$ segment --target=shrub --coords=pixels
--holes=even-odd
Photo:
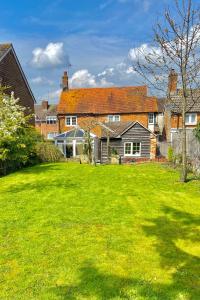
[[[170,146],[168,149],[168,161],[172,163],[174,160],[174,152],[172,147]]]
[[[53,144],[48,142],[40,142],[42,143],[38,143],[36,147],[36,153],[38,158],[40,162],[56,162],[64,160],[64,158],[62,154],[58,148]]]
[[[195,136],[198,140],[200,143],[200,123],[198,123],[197,128],[194,129]]]

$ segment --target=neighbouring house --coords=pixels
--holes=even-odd
[[[177,155],[181,154],[182,148],[182,115],[181,111],[182,101],[182,90],[178,88],[178,75],[173,68],[169,74],[168,87],[168,98],[164,98],[159,101],[160,110],[164,111],[164,125],[163,134],[160,139],[158,143],[158,152],[163,156],[167,157],[168,153],[168,148],[172,146],[175,154]],[[188,100],[186,112],[186,119],[185,123],[186,127],[186,139],[187,155],[191,158],[199,156],[200,150],[200,144],[196,139],[194,133],[194,129],[200,121],[200,90],[193,90],[188,92],[191,97],[188,97]]]
[[[44,136],[45,139],[53,141],[54,137],[58,135],[59,131],[58,130],[57,108],[57,105],[47,103],[49,102],[45,100],[40,103],[42,104],[36,104],[35,107],[35,126],[37,130],[40,134]]]
[[[24,73],[20,63],[18,59],[12,44],[0,44],[0,85],[3,86],[7,86],[8,88],[5,92],[9,94],[13,91],[16,97],[20,99],[20,104],[27,108],[27,113],[34,113],[34,105],[36,101],[28,83],[27,79]]]
[[[96,122],[91,131],[96,159],[104,163],[108,160],[107,138],[105,132],[109,133],[110,145],[110,149],[114,149],[121,158],[122,162],[131,161],[142,159],[153,159],[156,155],[156,134],[162,133],[163,127],[163,112],[160,111],[157,98],[148,96],[146,86],[132,87],[93,88],[69,89],[67,72],[65,72],[62,81],[63,90],[61,93],[60,101],[57,108],[57,114],[58,118],[60,135],[55,138],[56,143],[62,151],[66,157],[77,156],[83,154],[85,123]]]
[[[165,126],[167,141],[172,142],[174,137],[177,133],[181,132],[182,126],[181,104],[182,100],[182,90],[178,88],[178,74],[172,69],[169,75],[169,92],[170,96],[169,100],[165,100]],[[187,92],[192,96],[190,98],[189,96],[186,111],[186,127],[187,131],[192,131],[197,125],[200,121],[200,90],[193,90],[191,94],[191,90]]]

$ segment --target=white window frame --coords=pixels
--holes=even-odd
[[[46,124],[51,125],[52,125],[57,123],[57,116],[46,116]],[[51,122],[52,120],[52,124]]]
[[[65,121],[65,125],[68,126],[77,126],[77,116],[66,116]],[[75,118],[76,118],[76,124],[73,124],[72,119]],[[70,124],[67,124],[67,119],[70,119]]]
[[[149,113],[148,116],[148,124],[151,125],[155,125],[156,118],[154,113]],[[150,122],[150,114],[152,116],[153,114],[153,122]]]
[[[124,156],[129,157],[140,157],[141,155],[141,142],[125,142],[124,145]],[[137,154],[133,154],[133,144],[140,144],[140,152]],[[126,151],[126,144],[131,144],[131,154],[127,154],[125,153]]]
[[[188,125],[197,125],[197,113],[186,113],[185,120],[185,124]],[[191,115],[193,115],[194,116],[195,114],[195,121],[193,122],[191,122]],[[186,121],[186,117],[189,116],[189,122]]]
[[[108,119],[107,117],[108,121],[109,122],[120,122],[120,115],[108,115]],[[118,120],[115,119],[118,118]]]

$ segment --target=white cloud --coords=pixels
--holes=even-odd
[[[147,44],[143,44],[139,47],[133,48],[129,50],[129,52],[128,56],[131,61],[134,61],[138,59],[138,58],[143,59],[145,55],[151,55],[158,56],[162,53],[161,52],[160,48],[153,46],[151,46]]]
[[[65,64],[65,65],[69,63],[69,60],[67,56],[64,51],[64,47],[63,43],[50,43],[44,48],[35,48],[32,52],[33,56],[31,62],[31,63],[33,67],[42,69],[43,68],[54,68],[62,65]]]
[[[76,88],[93,87],[105,87],[112,86],[113,84],[112,82],[106,81],[108,80],[104,77],[99,79],[97,74],[97,76],[96,76],[90,73],[87,69],[82,69],[84,70],[79,70],[73,74],[69,81],[71,89],[72,88]]]
[[[43,84],[52,86],[54,85],[54,81],[48,79],[44,77],[38,76],[39,77],[35,77],[30,80],[31,82],[32,83],[36,85],[43,85]]]

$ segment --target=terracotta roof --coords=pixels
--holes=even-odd
[[[12,46],[12,44],[0,44],[0,60],[2,56],[3,58],[3,56]]]
[[[41,121],[46,121],[46,117],[49,116],[57,116],[57,105],[52,104],[48,106],[48,109],[43,109],[42,105],[39,104],[35,105],[35,109],[36,121],[37,119]]]
[[[157,112],[158,110],[157,99],[154,97],[147,97],[147,86],[140,86],[138,87],[123,87],[119,88],[115,87],[109,88],[102,88],[74,89],[62,92],[61,94],[60,101],[58,107],[58,114],[109,114],[122,113],[145,112]]]

